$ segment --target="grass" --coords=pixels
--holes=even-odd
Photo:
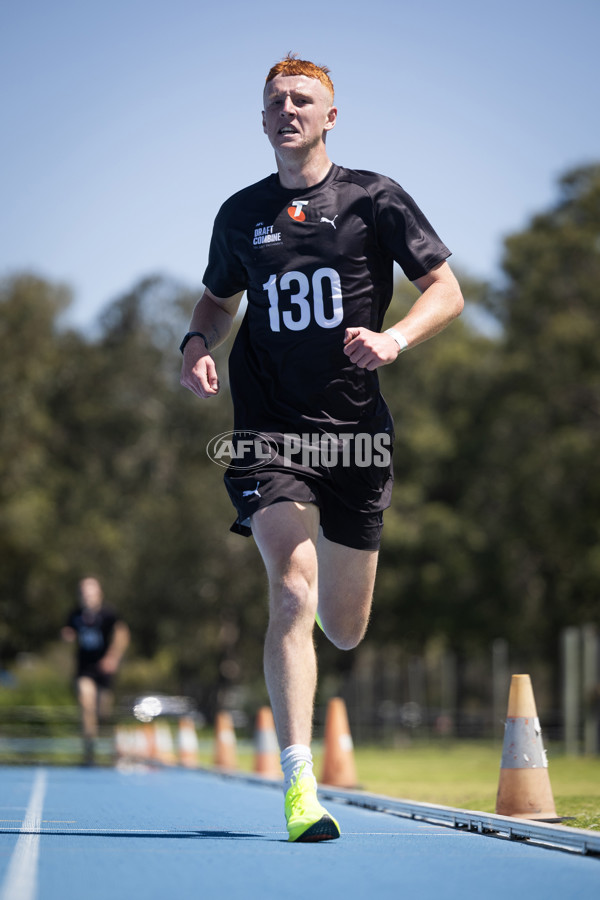
[[[385,749],[373,747],[356,747],[354,753],[360,787],[374,793],[400,798],[494,813],[502,747],[496,744],[473,742],[459,742],[446,745],[414,745],[400,749]],[[587,829],[600,829],[600,757],[569,757],[552,753],[551,747],[549,753],[549,774],[558,816],[574,817],[564,824]],[[321,759],[317,758],[316,772],[319,773]]]
[[[416,743],[396,749],[367,746],[355,746],[354,753],[359,788],[374,793],[402,799],[494,813],[502,747],[492,742],[463,741],[444,744]],[[600,829],[600,757],[567,757],[549,747],[549,773],[557,814],[566,818],[564,825],[593,830]],[[240,769],[251,771],[253,760],[251,747],[239,753]],[[319,778],[322,762],[322,749],[315,745],[315,773]]]

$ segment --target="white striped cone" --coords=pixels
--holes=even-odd
[[[153,738],[146,725],[135,727],[133,739],[133,755],[136,760],[146,762],[152,759],[154,755],[154,743]]]
[[[529,675],[512,675],[511,682],[496,807],[496,814],[546,821],[560,821],[556,811],[549,777],[546,753],[543,746],[541,729]]]
[[[179,720],[178,743],[179,762],[184,766],[194,768],[198,766],[199,762],[199,748],[196,730],[193,720],[189,717],[184,717]]]
[[[157,760],[165,765],[173,765],[177,762],[171,730],[168,724],[164,722],[155,722],[154,727],[155,757]]]

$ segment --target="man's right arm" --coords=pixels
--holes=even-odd
[[[194,311],[188,331],[201,333],[206,338],[196,336],[189,339],[183,351],[183,362],[180,380],[181,384],[203,399],[216,395],[219,391],[219,381],[214,360],[210,352],[224,341],[230,333],[244,291],[227,298],[218,298],[206,288]]]

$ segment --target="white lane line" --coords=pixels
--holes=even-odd
[[[41,769],[37,771],[25,817],[21,826],[21,832],[14,849],[0,894],[0,900],[35,900],[37,889],[37,870],[43,806],[46,788],[47,775],[45,770]]]

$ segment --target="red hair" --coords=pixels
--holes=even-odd
[[[289,52],[286,57],[274,65],[270,70],[266,78],[265,85],[278,75],[291,76],[303,75],[310,78],[318,79],[326,88],[330,93],[333,101],[334,93],[334,87],[329,74],[329,69],[325,66],[319,66],[310,61],[298,59],[296,54]]]

